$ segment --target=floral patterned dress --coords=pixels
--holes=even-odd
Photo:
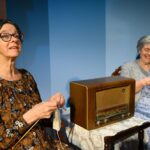
[[[0,79],[0,150],[9,150],[27,130],[29,127],[24,120],[22,116],[27,111],[34,105],[40,102],[41,102],[41,100],[37,87],[35,80],[29,72],[23,69],[18,70],[22,73],[22,79],[15,81],[8,81],[1,78]],[[14,150],[49,150],[53,149],[52,147],[52,143],[47,140],[42,122],[40,121],[21,141]]]

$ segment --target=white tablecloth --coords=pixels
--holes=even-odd
[[[77,146],[83,150],[104,150],[104,137],[107,136],[112,136],[116,134],[121,131],[128,129],[135,126],[139,126],[146,122],[146,121],[139,118],[133,117],[130,118],[116,123],[115,123],[102,127],[92,130],[87,130],[75,124],[74,125],[73,127],[67,127],[66,129],[66,133],[70,143],[71,143]],[[148,137],[146,134],[144,137],[144,142],[147,143],[148,141]],[[130,138],[136,138],[137,140],[137,135],[133,136]],[[118,146],[114,146],[117,147],[114,149],[119,149]]]

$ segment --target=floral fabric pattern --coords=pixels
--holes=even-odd
[[[0,148],[1,150],[5,149],[9,150],[18,140],[26,131],[29,127],[24,120],[22,116],[25,112],[29,110],[34,105],[40,102],[41,100],[38,89],[36,83],[34,79],[30,73],[23,69],[18,70],[22,73],[22,79],[17,81],[8,81],[1,78],[0,79]],[[50,143],[46,138],[43,127],[40,122],[24,137],[24,139],[17,145],[16,150],[48,150],[52,149],[50,145]]]

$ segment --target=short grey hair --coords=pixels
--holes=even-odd
[[[150,44],[150,35],[146,35],[142,37],[138,40],[137,45],[137,52],[139,53],[142,48],[143,48],[144,44]]]

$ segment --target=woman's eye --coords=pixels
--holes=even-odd
[[[1,35],[1,38],[6,38],[4,39],[10,38],[10,35],[9,34],[8,34]]]
[[[13,36],[16,38],[19,39],[19,35],[17,34]]]

